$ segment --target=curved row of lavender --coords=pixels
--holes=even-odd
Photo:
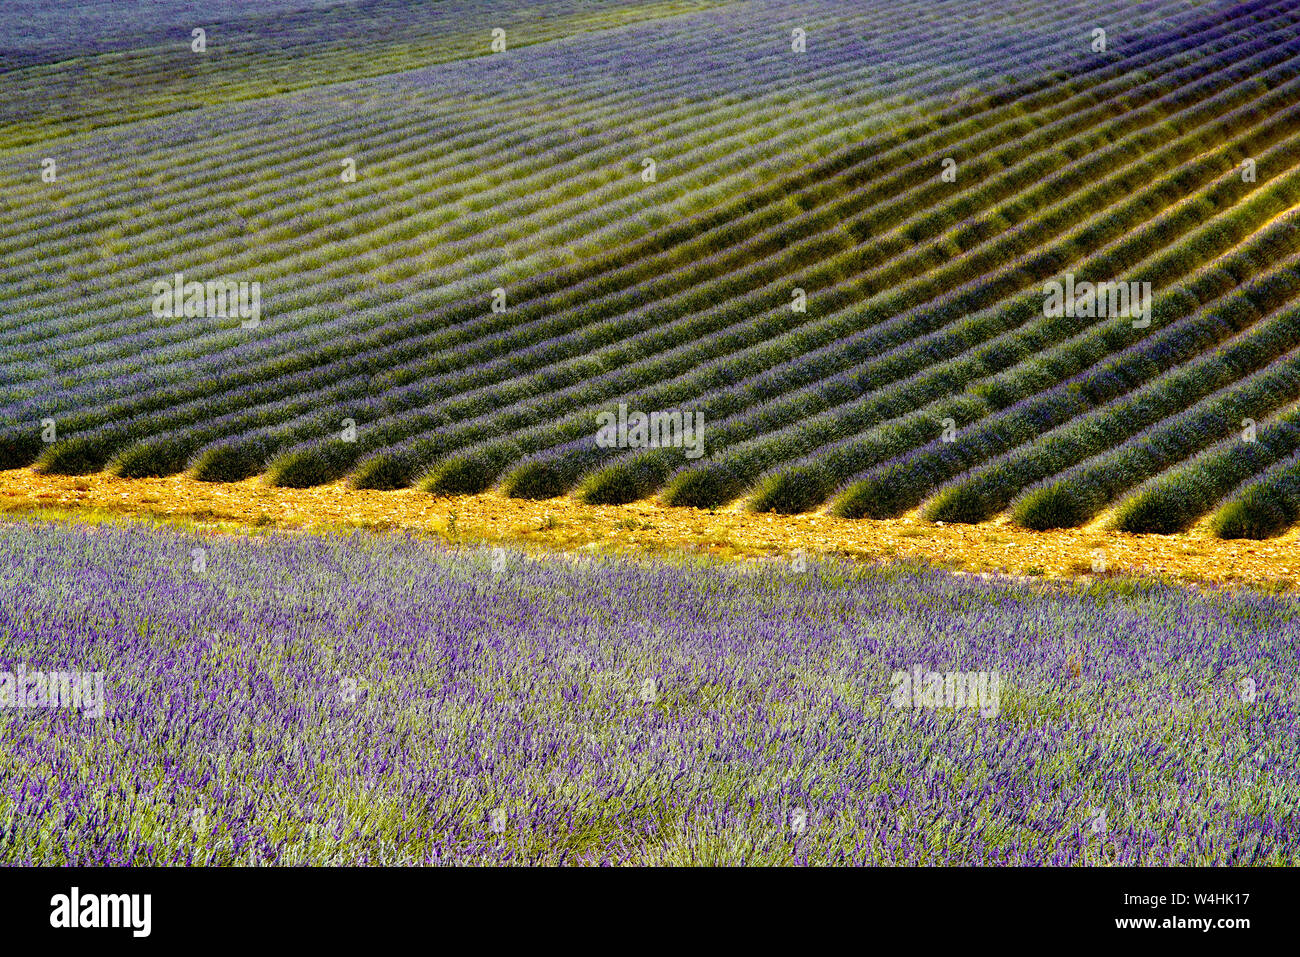
[[[11,864],[673,863],[1094,864],[1296,864],[1300,847],[1296,599],[1248,592],[1200,592],[1132,578],[1069,586],[987,579],[903,566],[862,567],[777,560],[757,566],[657,563],[460,548],[406,536],[196,535],[145,526],[0,525],[0,862]],[[102,707],[17,707],[11,679],[39,671],[102,674]],[[927,699],[924,680],[902,695],[894,677],[920,673],[984,675],[979,708]]]

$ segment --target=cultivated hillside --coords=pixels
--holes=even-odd
[[[0,30],[0,470],[165,475],[310,486],[345,478],[358,487],[576,498],[601,505],[658,496],[668,504],[889,518],[916,509],[935,522],[981,522],[1003,514],[1027,528],[1074,527],[1104,516],[1126,531],[1177,532],[1208,516],[1224,536],[1275,535],[1300,520],[1300,0],[1253,2],[641,0],[288,2],[143,4],[129,16],[88,5],[52,21],[35,0],[16,0]]]

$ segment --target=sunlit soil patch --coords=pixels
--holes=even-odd
[[[127,515],[213,529],[237,530],[282,527],[320,530],[413,530],[464,543],[509,544],[610,553],[669,553],[708,554],[727,559],[765,558],[793,563],[820,555],[861,559],[918,558],[953,571],[1052,578],[1103,577],[1119,574],[1210,582],[1250,582],[1288,588],[1300,575],[1300,529],[1263,541],[1216,539],[1203,523],[1180,535],[1135,535],[1109,531],[1098,521],[1084,528],[1034,532],[997,520],[976,525],[948,525],[926,522],[914,514],[892,520],[842,519],[818,512],[798,515],[754,514],[737,507],[715,511],[666,506],[650,500],[622,506],[591,506],[566,497],[540,501],[512,499],[493,493],[445,497],[409,489],[390,491],[353,490],[340,483],[306,489],[270,488],[253,479],[237,483],[202,483],[183,477],[126,480],[103,474],[80,476],[43,475],[24,469],[0,472],[0,512],[91,520]]]

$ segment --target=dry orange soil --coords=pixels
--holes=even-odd
[[[737,507],[712,512],[640,502],[624,506],[590,506],[565,497],[544,501],[514,500],[493,493],[443,498],[411,489],[395,491],[352,490],[341,482],[309,489],[270,488],[255,479],[237,483],[201,483],[183,476],[154,479],[122,479],[104,474],[84,476],[40,475],[28,469],[0,471],[0,511],[72,519],[123,515],[157,520],[192,522],[215,528],[245,527],[410,529],[468,543],[507,544],[613,552],[708,553],[727,558],[791,558],[830,555],[862,559],[915,558],[957,571],[1056,577],[1086,576],[1104,568],[1106,574],[1158,575],[1183,581],[1277,583],[1288,587],[1300,574],[1300,529],[1264,542],[1218,540],[1200,525],[1182,536],[1133,535],[1106,530],[1103,519],[1083,529],[1042,532],[1025,531],[1000,520],[978,525],[936,525],[911,515],[890,521],[846,520],[819,513],[791,516],[749,513]]]

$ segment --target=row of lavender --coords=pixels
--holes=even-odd
[[[195,536],[140,527],[31,524],[0,526],[0,861],[11,863],[483,863],[1296,864],[1300,853],[1298,610],[1293,597],[1195,591],[1121,578],[1074,586],[1022,585],[904,567],[863,567],[778,561],[755,567],[664,564],[456,549],[404,536]],[[65,700],[47,690],[70,674],[87,693]]]

